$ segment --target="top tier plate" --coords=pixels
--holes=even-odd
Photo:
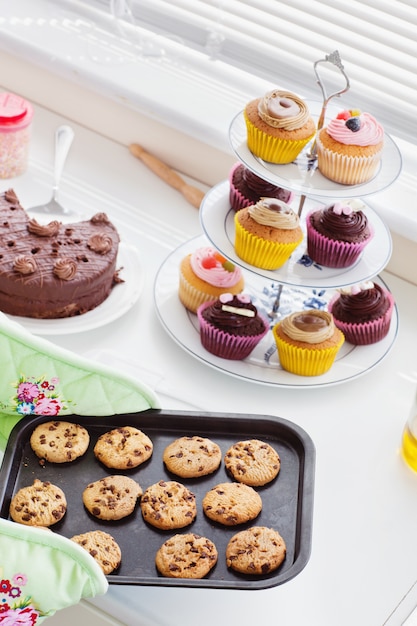
[[[229,131],[230,143],[239,160],[248,168],[263,179],[274,184],[291,190],[302,195],[341,198],[359,197],[376,193],[389,186],[394,182],[400,173],[402,165],[401,154],[397,146],[390,136],[385,133],[385,141],[380,166],[375,176],[368,182],[358,185],[344,185],[333,182],[322,175],[317,168],[317,161],[312,162],[308,157],[311,147],[311,141],[304,149],[296,160],[289,164],[278,165],[267,162],[253,155],[247,147],[247,138],[245,121],[242,110],[232,121]],[[318,119],[322,106],[317,102],[309,103],[309,109],[314,119]],[[332,107],[330,115],[337,114],[338,109]]]

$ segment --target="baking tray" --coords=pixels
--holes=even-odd
[[[315,455],[314,443],[306,432],[290,421],[271,416],[150,409],[144,412],[102,417],[64,416],[63,420],[82,424],[90,433],[90,446],[84,456],[70,463],[56,464],[40,461],[30,448],[30,434],[41,422],[52,421],[50,416],[28,416],[17,423],[10,436],[0,472],[0,516],[9,520],[9,508],[12,497],[21,487],[32,484],[35,478],[54,483],[63,489],[68,503],[67,514],[51,529],[67,538],[97,528],[111,534],[122,548],[122,562],[120,568],[107,577],[110,584],[124,584],[239,589],[263,589],[282,584],[296,576],[307,564],[311,549]],[[183,479],[175,476],[166,470],[162,460],[162,453],[167,444],[179,436],[206,436],[219,444],[223,455],[232,444],[242,439],[258,438],[266,441],[276,449],[281,459],[281,469],[277,478],[268,485],[257,489],[263,501],[263,508],[256,520],[234,527],[225,527],[206,518],[202,510],[202,499],[207,491],[218,483],[230,481],[223,462],[214,474],[196,479]],[[87,484],[108,475],[117,473],[128,475],[139,482],[143,490],[159,480],[176,480],[186,485],[195,493],[197,502],[197,518],[189,527],[172,531],[161,531],[143,521],[139,504],[133,513],[125,519],[109,522],[96,519],[85,510],[82,501],[82,493]],[[276,529],[286,541],[287,551],[285,560],[278,570],[264,576],[242,575],[227,569],[225,559],[225,549],[230,538],[237,532],[254,525],[268,526]],[[162,543],[173,534],[191,531],[209,538],[216,544],[219,555],[217,564],[206,578],[197,580],[165,578],[157,572],[154,562],[156,552]],[[127,425],[134,426],[144,431],[152,440],[154,447],[152,458],[137,468],[127,471],[109,470],[94,458],[93,448],[98,437],[109,429]]]

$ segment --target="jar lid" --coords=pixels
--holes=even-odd
[[[33,110],[32,106],[28,101],[21,97],[12,93],[2,92],[0,95],[0,126],[3,127],[2,130],[6,130],[13,131],[20,128],[23,128],[29,124],[33,116]]]

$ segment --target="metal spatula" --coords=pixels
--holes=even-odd
[[[75,212],[61,205],[58,201],[59,184],[68,153],[74,137],[74,130],[69,126],[63,125],[56,128],[55,140],[54,184],[51,199],[46,204],[38,205],[28,209],[28,213],[41,216],[44,215],[47,220],[57,219],[62,221],[65,217],[69,217],[77,215]]]

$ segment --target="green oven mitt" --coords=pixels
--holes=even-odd
[[[60,609],[76,604],[82,599],[104,594],[108,587],[108,582],[99,565],[87,551],[76,543],[49,530],[21,525],[0,518],[0,626],[36,626]]]
[[[59,418],[71,414],[100,416],[136,412],[160,406],[156,394],[146,385],[123,373],[117,372],[109,367],[79,356],[43,338],[35,336],[0,312],[0,346],[1,364],[0,387],[0,449],[4,450],[7,439],[14,425],[23,417],[29,415],[48,415]]]
[[[44,339],[33,335],[0,312],[0,353],[1,363],[0,386],[0,450],[4,449],[11,430],[22,417],[30,415],[47,415],[56,419],[71,414],[98,416],[135,412],[159,407],[157,396],[150,388],[129,376],[63,349]],[[78,603],[81,599],[105,593],[109,584],[100,567],[88,552],[70,540],[51,531],[22,525],[0,518],[0,626],[35,626],[58,610]]]

